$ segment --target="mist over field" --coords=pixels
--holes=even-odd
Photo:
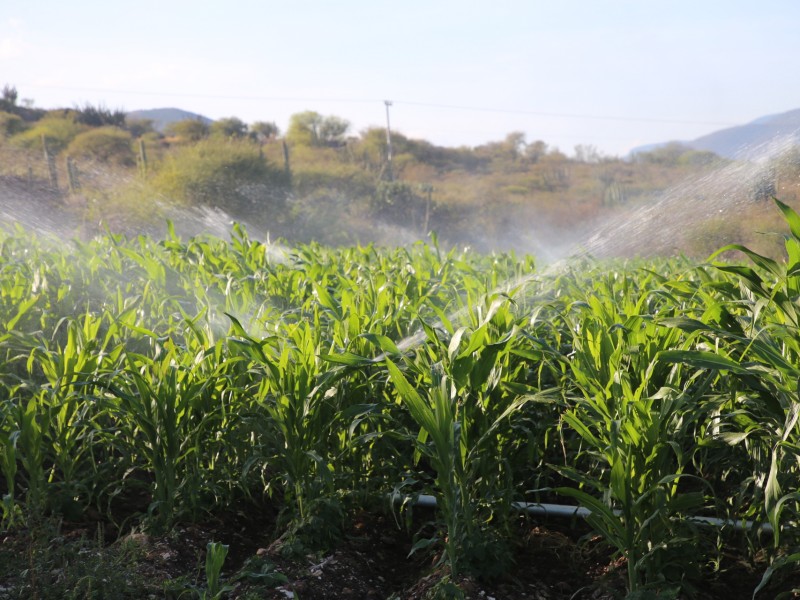
[[[513,251],[532,254],[546,263],[576,253],[627,256],[682,253],[703,258],[725,243],[746,243],[771,254],[781,253],[779,239],[761,234],[781,226],[768,201],[774,194],[791,204],[798,198],[798,152],[793,133],[761,142],[765,130],[742,125],[738,146],[728,146],[723,156],[687,143],[668,142],[625,157],[606,156],[592,146],[577,145],[571,157],[541,140],[529,140],[523,132],[509,132],[503,139],[474,147],[446,148],[383,126],[355,132],[346,118],[309,111],[294,114],[285,132],[268,120],[246,123],[236,116],[212,121],[179,111],[127,114],[98,105],[45,111],[19,105],[16,87],[6,84],[0,113],[2,209],[7,221],[67,238],[105,232],[163,235],[169,220],[182,236],[206,232],[225,237],[233,222],[243,223],[256,237],[295,243],[406,245],[436,235],[442,244],[483,251]],[[790,124],[792,113],[757,121]],[[146,115],[159,116],[158,125]]]

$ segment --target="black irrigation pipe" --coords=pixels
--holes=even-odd
[[[584,519],[591,514],[591,510],[580,506],[543,503],[521,502],[513,502],[512,508],[518,511],[537,516],[565,518],[572,518],[579,517]],[[772,533],[774,528],[768,523],[760,523],[750,520],[742,521],[731,519],[723,519],[712,517],[694,516],[687,519],[690,521],[702,525],[717,527],[730,527],[738,531],[757,529],[765,533]],[[415,498],[414,504],[423,507],[434,508],[438,505],[434,495],[420,495]],[[399,502],[405,497],[395,493],[392,497],[394,502]],[[618,515],[620,511],[615,511]]]

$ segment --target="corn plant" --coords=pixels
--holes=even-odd
[[[441,361],[424,363],[427,371],[422,372],[422,363],[412,363],[407,368],[418,375],[413,386],[397,365],[387,359],[387,368],[398,397],[420,430],[408,437],[415,442],[416,460],[427,459],[435,473],[434,489],[445,530],[445,557],[453,578],[465,571],[482,571],[488,574],[492,569],[492,551],[492,533],[484,524],[493,518],[502,522],[509,511],[513,495],[513,485],[507,465],[499,458],[511,445],[507,428],[509,417],[521,409],[531,397],[504,394],[499,386],[509,355],[507,346],[514,336],[515,321],[506,304],[496,298],[487,302],[488,309],[479,327],[472,331],[462,328],[454,331],[444,355],[432,352]],[[437,348],[441,343],[435,331],[429,330],[430,342]],[[421,394],[416,387],[425,389]]]
[[[234,590],[233,586],[222,584],[220,576],[224,562],[228,552],[228,546],[217,542],[209,542],[207,545],[205,568],[206,582],[206,588],[201,595],[201,600],[220,600],[226,594]]]
[[[578,396],[568,401],[573,405],[563,414],[564,424],[580,436],[588,464],[598,463],[596,468],[565,466],[557,467],[558,471],[595,492],[568,487],[557,488],[557,492],[574,498],[591,511],[589,521],[626,560],[628,589],[632,593],[648,587],[668,585],[676,581],[663,581],[671,568],[693,561],[691,554],[684,554],[678,565],[670,564],[678,555],[671,547],[678,545],[688,548],[690,539],[682,534],[676,518],[689,514],[703,504],[702,492],[681,492],[680,482],[690,461],[695,429],[704,411],[698,401],[711,381],[699,374],[685,379],[680,369],[673,368],[660,357],[660,350],[680,344],[680,330],[659,328],[648,314],[635,314],[645,307],[649,294],[645,288],[636,302],[630,302],[631,293],[623,293],[627,311],[634,312],[626,317],[619,310],[613,293],[618,283],[597,284],[585,303],[572,309],[580,316],[572,322],[574,351],[570,364]]]
[[[310,529],[310,535],[328,538],[338,525],[335,515],[324,515],[325,509],[336,508],[334,493],[334,466],[329,457],[328,444],[338,411],[331,385],[321,369],[319,331],[311,328],[308,323],[296,324],[285,339],[275,344],[268,338],[262,341],[249,337],[236,319],[232,319],[235,334],[229,341],[232,346],[253,360],[260,382],[254,392],[265,418],[255,426],[260,446],[252,461],[261,462],[265,472],[277,471],[288,505],[291,530]],[[275,491],[275,482],[267,480],[266,487],[271,494]]]
[[[180,348],[169,340],[164,340],[155,358],[129,353],[124,356],[123,368],[107,373],[101,383],[108,392],[102,399],[121,434],[116,441],[115,449],[119,454],[118,459],[130,469],[142,469],[152,477],[152,501],[148,510],[156,526],[165,526],[171,523],[179,513],[197,511],[203,503],[202,493],[214,484],[203,473],[204,469],[212,470],[219,451],[210,441],[223,438],[216,433],[226,428],[227,420],[224,412],[205,412],[203,402],[207,398],[208,384],[203,375],[203,353],[196,359],[191,355],[180,352]]]
[[[6,487],[6,491],[2,498],[2,519],[0,523],[4,526],[14,526],[20,519],[22,515],[15,496],[16,491],[17,463],[17,452],[16,447],[17,437],[11,423],[12,415],[4,402],[0,420],[0,446],[2,450],[0,454],[0,467]]]
[[[800,346],[797,336],[800,319],[794,300],[800,293],[800,217],[790,207],[775,199],[789,226],[790,233],[785,242],[789,263],[784,266],[743,246],[734,244],[722,248],[712,257],[729,250],[739,251],[751,260],[755,267],[715,263],[715,269],[729,276],[733,285],[720,287],[725,301],[716,312],[727,318],[706,319],[702,322],[675,322],[674,326],[693,330],[715,347],[715,352],[700,350],[668,353],[670,359],[697,368],[706,368],[725,375],[731,399],[719,417],[718,435],[731,444],[746,446],[759,493],[754,500],[762,499],[765,514],[774,532],[774,548],[778,550],[786,525],[784,512],[800,498],[797,460],[800,455],[798,383],[800,379]],[[763,589],[777,569],[800,560],[797,552],[775,558],[754,594]],[[787,493],[783,491],[787,486],[794,488]]]
[[[318,545],[334,544],[347,507],[373,508],[395,489],[437,496],[437,542],[452,573],[492,574],[507,556],[513,502],[541,498],[554,488],[592,510],[591,522],[625,560],[627,587],[635,594],[687,584],[674,574],[694,561],[705,538],[686,522],[698,512],[717,510],[732,520],[768,520],[774,527],[772,572],[795,555],[794,529],[800,485],[797,384],[799,375],[800,217],[779,203],[790,225],[787,266],[733,245],[750,259],[751,267],[719,262],[701,268],[684,260],[652,261],[642,268],[580,259],[537,274],[534,261],[509,254],[486,256],[423,244],[392,250],[375,247],[329,249],[316,244],[299,245],[278,255],[236,225],[228,242],[208,235],[181,240],[169,225],[165,240],[107,234],[86,242],[52,244],[18,230],[0,236],[0,460],[4,524],[21,523],[20,516],[51,511],[69,516],[93,505],[103,507],[113,522],[149,508],[149,524],[164,528],[179,519],[199,519],[244,498],[261,502],[266,493],[287,520],[286,530]]]

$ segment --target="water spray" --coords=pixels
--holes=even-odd
[[[579,259],[652,254],[656,251],[672,251],[679,237],[691,232],[691,226],[742,207],[753,202],[748,193],[763,178],[766,160],[788,150],[794,145],[794,138],[788,136],[757,147],[743,150],[743,154],[755,158],[745,161],[733,161],[706,173],[694,177],[659,194],[652,202],[621,214],[613,215],[592,230],[584,240],[553,253],[542,271],[529,274],[507,282],[484,294],[481,301],[499,293],[523,290],[531,283],[541,281],[562,271],[570,264]],[[426,334],[422,329],[398,342],[397,347],[403,353],[424,343]],[[461,308],[447,315],[450,321],[457,322],[467,314],[468,308]],[[433,324],[433,329],[443,329],[443,323],[439,321]],[[387,358],[385,353],[375,360]]]

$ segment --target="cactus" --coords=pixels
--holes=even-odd
[[[616,206],[624,204],[627,199],[627,197],[624,186],[623,186],[616,182],[613,182],[606,186],[603,194],[603,198],[602,202],[604,206]]]

